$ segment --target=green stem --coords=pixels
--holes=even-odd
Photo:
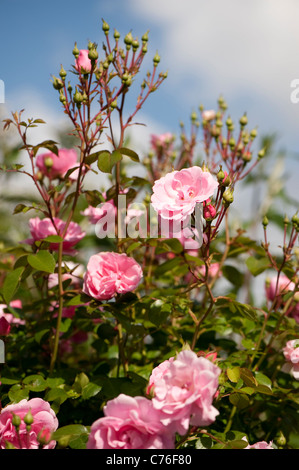
[[[60,241],[58,249],[58,275],[59,297],[59,304],[57,320],[54,343],[50,366],[50,375],[52,374],[56,362],[58,351],[60,331],[61,322],[62,318],[63,304],[63,295],[62,272],[62,261],[63,245],[63,241]]]

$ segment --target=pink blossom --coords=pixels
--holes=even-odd
[[[24,399],[15,404],[8,405],[1,410],[0,417],[0,448],[5,450],[7,442],[19,449],[36,449],[39,447],[38,436],[41,431],[47,430],[47,432],[52,434],[58,427],[58,421],[56,416],[49,403],[39,398],[34,398],[30,400]],[[24,422],[24,418],[30,410],[33,417],[33,423],[32,423],[29,431],[26,430],[26,425]],[[14,414],[21,418],[21,422],[18,435],[16,429],[12,422]],[[51,439],[48,444],[43,447],[46,449],[53,449],[57,442]]]
[[[141,397],[132,397],[121,394],[117,398],[110,400],[104,408],[104,417],[100,418],[92,424],[90,433],[87,445],[87,449],[174,449],[174,438],[162,424],[160,421],[160,412],[153,408],[151,400]]]
[[[249,445],[243,448],[246,449],[274,449],[274,447],[272,445],[273,441],[271,441],[268,443],[265,441],[260,441],[253,444],[251,445],[247,444]],[[247,442],[246,438],[244,436],[242,439]]]
[[[199,167],[195,166],[190,168],[185,168],[179,171],[174,171],[165,175],[155,182],[153,188],[153,193],[151,200],[153,207],[162,218],[172,220],[184,220],[191,215],[195,208],[196,204],[204,201],[211,197],[218,186],[217,180],[208,171],[204,171]]]
[[[75,67],[77,71],[82,73],[86,73],[90,72],[92,67],[91,62],[91,61],[88,56],[89,52],[89,50],[86,50],[82,49],[79,51],[79,55],[77,59],[76,60]]]
[[[287,372],[291,373],[296,380],[299,380],[299,340],[289,340],[283,349],[283,353],[287,363],[283,366],[282,371]]]
[[[215,277],[221,275],[220,264],[218,263],[213,263],[209,266],[208,271],[208,279],[209,281]],[[202,265],[197,268],[202,277],[205,277],[206,273],[206,266],[204,265]]]
[[[77,288],[81,285],[82,277],[84,273],[85,268],[81,265],[76,265],[75,263],[69,262],[68,261],[67,266],[67,267],[70,271],[71,272],[66,272],[62,274],[62,280],[63,282],[69,280],[71,281],[71,285]],[[48,278],[48,289],[52,289],[58,285],[58,273],[51,273]]]
[[[172,143],[174,138],[172,134],[168,132],[160,135],[151,135],[151,145],[155,150],[164,149]]]
[[[212,403],[218,387],[218,377],[220,373],[220,369],[208,359],[202,357],[198,357],[192,350],[184,350],[179,353],[174,361],[169,361],[166,365],[167,370],[163,370],[163,374],[157,374],[157,380],[150,378],[150,382],[154,395],[152,399],[154,408],[163,413],[162,423],[180,434],[185,434],[190,425],[199,426],[206,426],[212,423],[216,418],[219,413]]]
[[[24,325],[25,321],[15,316],[11,313],[5,312],[6,307],[8,306],[5,304],[0,304],[0,335],[8,335],[10,332],[12,323],[13,324],[19,324]],[[19,300],[15,300],[10,303],[10,306],[14,308],[18,308],[18,309],[22,308],[22,302]]]
[[[89,206],[83,211],[80,213],[83,215],[87,217],[88,217],[89,221],[91,224],[95,224],[108,214],[109,216],[114,217],[116,213],[116,208],[113,202],[113,200],[99,204],[97,207]]]
[[[83,291],[92,297],[99,300],[105,300],[113,298],[117,294],[123,294],[134,290],[138,285],[143,275],[142,270],[138,263],[132,258],[123,253],[121,254],[113,252],[103,252],[94,255],[90,258],[87,266],[87,270],[84,276]]]
[[[168,371],[169,369],[169,364],[174,361],[174,357],[172,357],[167,360],[163,361],[160,365],[154,368],[150,377],[146,392],[148,393],[146,394],[150,394],[156,382],[162,378]]]
[[[79,163],[77,157],[77,152],[73,149],[59,149],[58,156],[52,152],[45,153],[37,156],[36,160],[36,164],[37,168],[41,171],[43,175],[48,177],[51,179],[58,178],[62,178],[66,175],[67,171],[73,168],[79,167]],[[76,170],[70,174],[70,179],[76,179],[76,174],[77,170]]]
[[[207,220],[213,220],[216,216],[217,212],[215,206],[212,205],[210,199],[207,199],[203,204],[203,217]]]
[[[276,276],[270,279],[270,281],[266,282],[266,296],[268,300],[272,302],[276,299],[281,306],[285,305],[283,301],[282,296],[290,292],[294,291],[295,285],[285,274],[281,273],[278,280],[277,293],[276,290],[277,278]],[[299,323],[299,303],[296,297],[296,293],[294,298],[296,302],[295,305],[291,306],[290,310],[288,311],[288,315],[293,316],[297,323]]]
[[[213,110],[204,110],[202,113],[202,119],[206,121],[210,121],[214,119],[215,119],[216,115],[216,112]]]
[[[66,224],[63,220],[54,217],[53,219],[55,226],[50,218],[41,219],[38,217],[29,219],[29,225],[30,231],[32,238],[27,239],[23,241],[23,243],[34,244],[34,242],[44,239],[52,235],[62,235],[65,228]],[[70,222],[68,228],[64,237],[63,246],[63,250],[65,254],[73,254],[74,252],[73,247],[79,242],[80,242],[85,235],[85,232],[82,232],[80,226],[74,222]],[[57,252],[59,244],[50,242],[50,249]]]

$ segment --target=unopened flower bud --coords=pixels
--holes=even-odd
[[[216,209],[211,203],[206,201],[203,208],[203,216],[207,221],[211,221],[215,218],[217,213]]]
[[[248,121],[246,114],[245,114],[239,119],[241,120],[239,120],[241,127],[245,127],[247,125]]]
[[[250,136],[252,140],[256,138],[257,136],[257,129],[252,129],[251,133],[250,131]]]
[[[58,79],[57,77],[53,76],[53,83],[52,81],[54,89],[59,90],[62,88],[63,88],[64,84],[63,84],[62,80]]]
[[[299,225],[299,219],[298,214],[295,214],[292,218],[292,222],[294,226]]]
[[[127,49],[127,50],[131,47],[133,40],[132,33],[130,32],[125,36],[124,41],[125,45],[126,43]]]
[[[137,38],[133,40],[132,43],[132,48],[134,52],[136,52],[139,46],[139,42]]]
[[[147,43],[148,41],[148,31],[141,37],[143,38],[141,38],[143,43]]]
[[[76,42],[74,48],[72,52],[75,58],[77,59],[79,55],[79,51],[80,52],[77,46],[77,44]]]
[[[102,29],[106,36],[107,35],[108,35],[110,28],[108,23],[103,20],[102,19],[103,24],[102,22]]]
[[[220,167],[220,169],[217,174],[217,179],[219,182],[223,180],[225,176],[225,174],[223,170],[222,171],[222,167]]]
[[[53,165],[53,159],[51,157],[47,157],[44,159],[44,163],[47,169],[51,169]]]
[[[226,126],[229,128],[233,127],[233,122],[231,118],[229,116],[226,120]]]
[[[279,435],[276,439],[276,444],[281,447],[285,446],[287,441],[286,440],[286,439],[283,433],[280,431]]]
[[[225,206],[231,205],[230,204],[234,201],[233,190],[229,188],[225,190],[223,194],[223,202]]]
[[[83,95],[76,89],[75,93],[73,97],[74,101],[77,105],[80,105],[83,101]]]
[[[221,132],[220,128],[215,125],[214,124],[211,130],[211,134],[216,140],[218,139]]]
[[[25,415],[23,419],[25,424],[28,426],[26,427],[30,427],[33,422],[34,421],[33,416],[31,412],[31,410],[29,410],[26,415]]]
[[[153,59],[154,67],[155,67],[159,64],[160,60],[160,57],[158,53],[156,51],[156,53]]]
[[[191,115],[191,120],[193,123],[197,120],[197,116],[196,112],[192,112]]]
[[[52,435],[50,431],[49,430],[44,428],[38,433],[37,438],[38,441],[41,446],[46,446],[51,440]]]
[[[231,149],[234,149],[236,144],[235,140],[234,138],[230,138],[229,141],[229,145]]]
[[[21,424],[21,420],[20,416],[13,413],[12,422],[13,426],[18,430]]]
[[[114,109],[117,107],[117,101],[115,98],[115,100],[111,102],[110,106],[113,110]]]
[[[64,81],[66,77],[67,74],[62,65],[61,64],[61,68],[59,74],[62,80]]]
[[[60,95],[59,99],[62,104],[65,104],[66,102],[66,98],[62,90],[60,90]]]
[[[89,50],[88,54],[88,58],[92,61],[96,61],[98,58],[98,54],[97,50],[93,47]]]
[[[118,41],[120,37],[120,34],[115,28],[114,33],[114,37],[116,41]]]
[[[266,214],[263,218],[262,224],[264,227],[265,228],[268,224],[269,222],[267,217]]]
[[[265,155],[265,148],[261,149],[258,153],[258,159],[262,159]]]
[[[251,152],[247,151],[243,153],[242,157],[243,161],[247,163],[247,162],[251,161],[252,157],[252,156]]]

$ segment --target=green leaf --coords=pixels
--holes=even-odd
[[[65,447],[70,446],[71,448],[78,448],[78,439],[81,438],[86,442],[86,438],[89,433],[88,429],[84,426],[80,424],[70,424],[72,425],[67,425],[57,429],[53,434],[52,437],[54,440],[58,441],[58,443],[61,447]],[[73,446],[74,443],[74,447]]]
[[[237,383],[240,378],[240,367],[233,367],[235,368],[227,369],[227,375],[230,381],[234,383]]]
[[[49,236],[41,240],[51,243],[59,243],[64,240],[63,239],[63,238],[58,235],[49,235]]]
[[[36,254],[28,255],[27,260],[28,258],[28,263],[35,269],[39,271],[43,271],[49,273],[54,273],[56,263],[55,259],[51,253],[45,250],[41,250]]]
[[[256,276],[260,274],[267,269],[271,267],[269,260],[267,257],[263,257],[258,259],[252,256],[251,256],[246,260],[246,264],[249,270],[253,275],[254,276]]]
[[[251,387],[255,387],[259,384],[258,383],[252,372],[248,369],[244,368],[241,368],[240,371],[240,377],[244,382],[247,386]]]
[[[30,391],[38,392],[43,391],[48,387],[48,385],[46,381],[41,375],[35,374],[33,375],[27,376],[23,381],[23,382],[27,387]]]
[[[90,398],[93,397],[99,393],[102,387],[100,385],[90,382],[82,388],[82,398],[85,400]]]
[[[3,288],[3,296],[6,303],[9,304],[15,293],[19,284],[22,275],[25,268],[23,267],[19,267],[12,271],[12,272],[8,273],[4,281]]]
[[[104,172],[105,173],[111,173],[113,168],[116,163],[122,160],[122,154],[117,150],[116,150],[111,153],[108,151],[103,151],[99,152],[98,161],[97,165],[100,171]]]
[[[260,372],[256,372],[255,375],[256,381],[257,379],[258,384],[266,386],[270,388],[270,390],[272,386],[272,382],[267,376]]]
[[[249,399],[247,395],[242,393],[238,393],[232,393],[229,398],[230,402],[239,409],[241,409],[246,408],[249,404]]]
[[[22,400],[23,399],[28,399],[29,397],[29,389],[25,388],[23,388],[21,384],[14,384],[10,389],[8,393],[8,396],[11,402],[15,402],[16,403]]]
[[[134,151],[128,148],[125,148],[123,147],[119,149],[119,151],[122,155],[126,155],[127,156],[132,160],[136,162],[139,162],[140,160],[138,154]]]

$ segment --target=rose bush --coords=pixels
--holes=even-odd
[[[7,149],[7,131],[16,131],[21,152],[2,155],[3,186],[17,175],[32,183],[32,198],[23,196],[15,206],[16,195],[3,190],[2,221],[0,232],[0,402],[0,448],[99,449],[224,449],[299,448],[298,369],[298,240],[299,218],[290,198],[267,187],[275,157],[271,139],[267,136],[257,140],[257,130],[249,126],[246,113],[235,121],[227,114],[227,102],[220,96],[214,109],[192,111],[189,129],[181,122],[179,139],[170,133],[151,136],[148,151],[137,152],[128,137],[136,115],[150,96],[160,88],[168,74],[159,70],[160,57],[157,51],[153,56],[151,68],[142,81],[138,80],[149,47],[148,32],[138,40],[130,32],[122,38],[116,29],[112,36],[109,25],[103,20],[104,43],[101,56],[95,43],[89,42],[85,50],[74,45],[71,74],[61,66],[58,77],[53,76],[53,86],[64,114],[71,124],[69,145],[49,139],[36,144],[30,142],[27,130],[46,123],[41,119],[25,119],[24,110],[4,119],[3,140]],[[256,206],[267,207],[267,212],[251,214],[242,206],[242,219],[233,213],[245,189],[251,188]],[[263,182],[272,199],[265,204],[258,200],[257,182]],[[140,86],[135,103],[127,110],[127,95]],[[285,201],[288,217],[280,213],[280,204]],[[281,238],[272,242],[273,225]],[[87,177],[96,174],[95,186]]]

